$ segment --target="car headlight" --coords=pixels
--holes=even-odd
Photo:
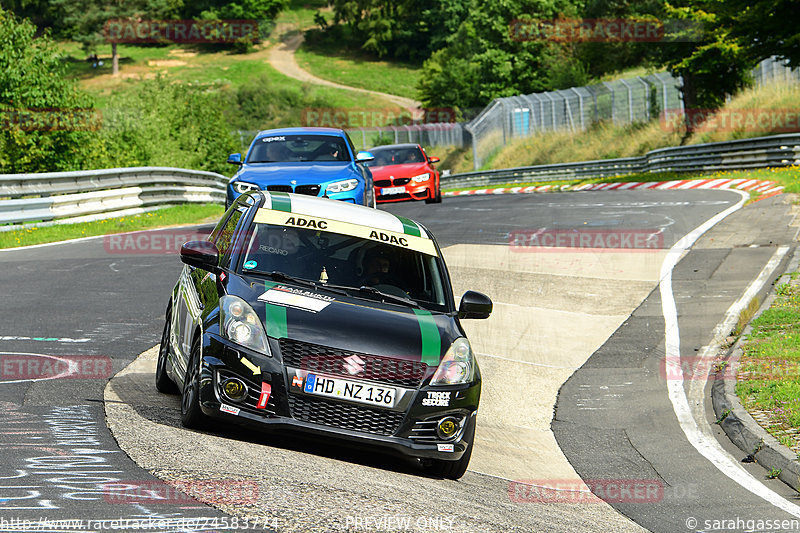
[[[257,190],[260,188],[256,185],[245,182],[238,181],[233,182],[233,187],[236,192],[240,194],[246,193],[250,191]]]
[[[469,383],[474,380],[476,366],[474,356],[469,342],[465,337],[460,337],[453,342],[440,363],[430,382],[431,385],[449,385]]]
[[[355,189],[358,185],[358,180],[354,179],[350,179],[346,180],[340,181],[329,184],[326,189],[326,194],[331,193],[335,193],[346,192]]]
[[[256,351],[270,355],[266,334],[263,326],[258,316],[250,305],[241,298],[230,295],[225,295],[220,300],[220,331],[222,336],[231,341]]]
[[[426,173],[415,176],[414,175],[411,179],[416,183],[420,183],[429,180],[430,176],[430,173]]]

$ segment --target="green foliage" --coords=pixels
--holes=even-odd
[[[434,51],[445,45],[447,40],[457,29],[460,23],[467,17],[470,0],[395,0],[391,1],[379,0],[333,0],[334,23],[346,25],[350,43],[355,47],[359,47],[380,57],[387,56],[405,60],[418,62],[424,60]]]
[[[571,83],[582,80],[581,67],[568,66],[565,70],[556,66],[568,54],[564,44],[539,40],[528,40],[512,34],[510,23],[515,20],[529,22],[535,19],[553,19],[560,15],[575,16],[575,7],[566,0],[554,0],[547,2],[528,0],[472,0],[469,13],[456,32],[448,38],[446,47],[436,52],[425,62],[419,89],[420,100],[427,106],[482,107],[494,98],[558,88],[549,77],[557,71],[562,82]]]
[[[655,63],[666,67],[674,73],[683,77],[683,97],[685,109],[716,109],[722,106],[726,98],[749,84],[751,70],[755,64],[738,41],[732,37],[730,27],[725,24],[723,17],[713,10],[720,4],[715,0],[687,0],[680,5],[665,4],[665,15],[671,19],[687,22],[689,29],[667,36],[674,40],[653,48]]]
[[[715,3],[723,23],[730,28],[730,35],[737,40],[746,49],[746,53],[755,61],[774,55],[788,59],[793,67],[800,66],[800,33],[794,25],[786,21],[795,20],[800,9],[798,0],[728,0]]]
[[[169,166],[213,171],[222,173],[230,171],[225,164],[227,154],[235,152],[239,142],[230,132],[230,126],[223,113],[224,101],[218,90],[204,86],[172,83],[161,77],[155,79],[136,82],[124,90],[117,90],[108,100],[108,108],[104,114],[104,124],[100,133],[107,149],[106,167],[148,166]]]
[[[65,79],[59,55],[48,36],[35,37],[36,28],[29,21],[19,21],[11,14],[0,9],[0,108],[2,115],[0,134],[0,173],[35,172],[69,170],[82,166],[99,148],[96,142],[91,99],[77,90],[73,82]]]
[[[181,15],[188,18],[195,18],[208,20],[241,19],[272,20],[283,9],[289,5],[289,0],[231,0],[227,1],[211,0],[201,0],[194,2],[186,2],[183,6]]]

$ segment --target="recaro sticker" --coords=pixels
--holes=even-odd
[[[255,222],[283,226],[317,229],[339,234],[357,237],[412,250],[432,256],[437,255],[433,240],[413,235],[381,229],[377,229],[352,223],[318,217],[307,216],[261,208],[256,214]]]

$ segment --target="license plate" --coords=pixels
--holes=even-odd
[[[303,391],[309,394],[340,399],[389,408],[394,407],[396,399],[396,389],[341,379],[320,376],[310,373],[306,378]]]
[[[401,194],[406,192],[406,191],[405,187],[386,187],[388,188],[383,188],[381,189],[381,193],[382,195],[386,195]]]

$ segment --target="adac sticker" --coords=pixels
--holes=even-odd
[[[335,298],[302,289],[298,289],[282,285],[278,285],[268,290],[258,297],[258,301],[294,308],[310,312],[316,313],[323,310],[335,300]]]
[[[450,405],[450,398],[451,392],[447,391],[439,392],[432,392],[430,390],[427,394],[427,398],[422,398],[422,406],[438,406],[445,407]]]
[[[223,412],[235,415],[239,415],[240,409],[223,403],[220,406],[220,411]]]

